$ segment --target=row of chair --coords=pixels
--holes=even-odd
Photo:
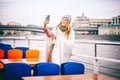
[[[23,55],[22,58],[26,58],[25,54],[28,49],[29,51],[29,47],[19,47],[21,46],[13,48],[10,44],[6,44],[0,43],[0,49],[4,50],[4,58],[8,58],[7,57],[8,50],[15,49],[19,49],[23,51]]]
[[[9,59],[22,59],[23,53],[23,51],[19,49],[12,49],[8,50],[7,54],[8,52],[7,57]],[[40,51],[38,50],[32,49],[30,49],[25,52],[26,58],[27,59],[39,59],[40,53]],[[0,49],[0,59],[3,59],[4,57],[4,50]],[[0,65],[0,69],[3,69],[4,66],[1,62]]]
[[[63,75],[78,74],[84,74],[84,64],[76,62],[70,62],[62,63],[60,67],[58,64],[57,64],[50,62],[41,62],[43,63],[39,63],[34,66],[33,71],[33,76],[43,76],[58,75]],[[30,76],[31,76],[31,69],[30,65],[29,65],[25,63],[8,63],[10,64],[6,64],[4,68],[4,76],[5,80],[21,80],[21,77]]]
[[[12,49],[8,51],[8,59],[13,59],[17,58],[18,59],[22,59],[23,53],[23,51],[18,49]],[[32,59],[30,58],[34,59],[32,58],[39,59],[40,51],[38,51],[40,50],[30,49],[25,52],[26,58],[27,59]]]
[[[10,59],[21,59],[23,55],[23,51],[19,49],[11,49],[9,50],[8,50],[7,54],[7,58]],[[40,53],[40,51],[35,49],[30,49],[25,52],[26,58],[37,58],[38,60]],[[4,57],[4,50],[0,49],[0,59],[3,59]]]

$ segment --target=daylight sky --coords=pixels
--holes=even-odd
[[[92,18],[111,18],[120,15],[120,0],[0,0],[0,22],[3,24],[7,24],[9,22],[16,22],[21,24],[22,25],[32,24],[40,26],[44,25],[43,24],[44,19],[47,14],[50,14],[51,16],[50,22],[49,26],[56,26],[59,22],[61,20],[62,16],[66,14],[70,14],[72,17],[72,22],[74,21],[77,16],[81,16],[83,12],[87,17]]]

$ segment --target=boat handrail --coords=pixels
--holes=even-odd
[[[111,45],[120,46],[120,42],[116,41],[110,41],[100,40],[102,41],[94,40],[81,40],[79,39],[74,42],[77,44],[93,44],[94,46],[94,51],[95,49],[94,54],[94,56],[87,55],[81,54],[77,55],[79,54],[73,54],[77,56],[90,58],[94,60],[94,64],[93,62],[94,66],[94,73],[99,73],[99,67],[98,60],[101,60],[113,62],[120,63],[120,60],[116,59],[112,59],[108,58],[100,57],[97,56],[97,45]]]

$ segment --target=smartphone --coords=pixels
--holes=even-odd
[[[46,17],[46,21],[47,19],[49,22],[50,18],[50,15],[47,15]]]

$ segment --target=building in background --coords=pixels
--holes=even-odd
[[[112,19],[111,24],[101,25],[98,30],[99,30],[99,35],[120,35],[120,15],[119,15],[115,17],[112,17],[111,21]]]
[[[87,27],[93,28],[91,27],[97,27],[101,25],[111,23],[111,19],[102,19],[92,18],[88,18],[86,15],[85,17],[83,13],[82,16],[78,17],[77,16],[73,24],[74,29],[75,28],[78,27],[76,28]]]
[[[115,24],[120,24],[120,15],[117,16],[112,18],[112,22],[110,23]]]
[[[98,34],[98,27],[104,24],[110,24],[111,23],[111,19],[104,19],[90,18],[88,17],[83,14],[81,15],[83,16],[77,17],[76,17],[75,21],[74,21],[72,26],[74,29],[78,29],[77,33],[84,34]]]

